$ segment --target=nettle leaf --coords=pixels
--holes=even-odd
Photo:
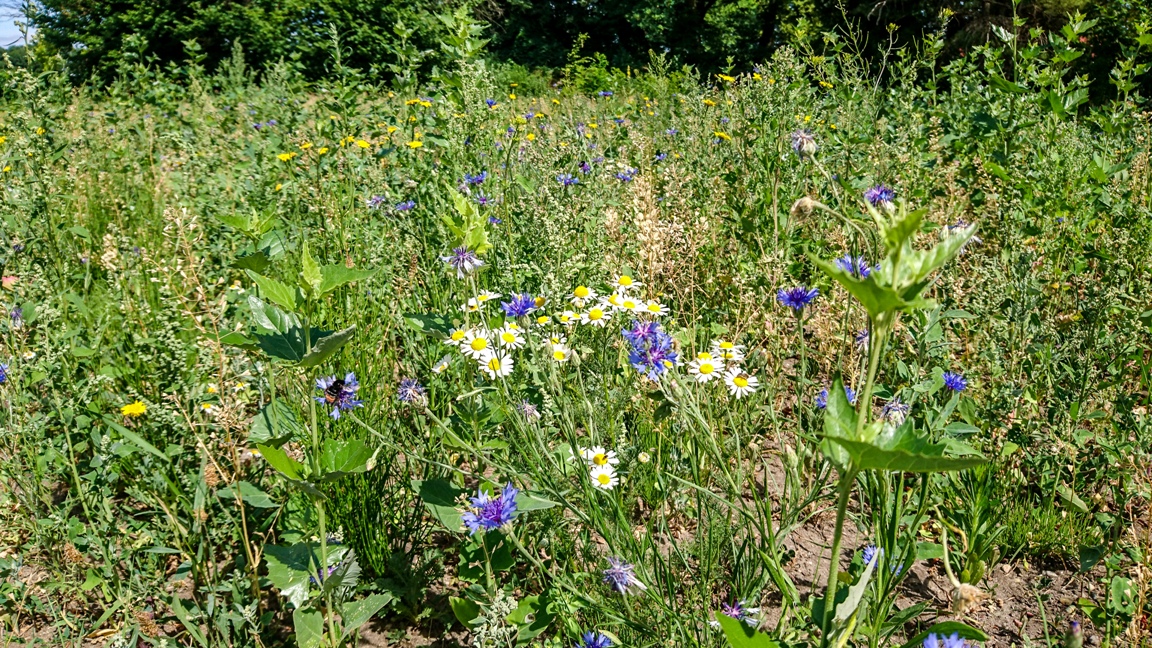
[[[369,278],[374,274],[376,270],[361,270],[349,268],[343,265],[327,265],[320,268],[321,278],[319,286],[319,294],[323,296],[346,284]]]
[[[343,628],[343,637],[346,638],[366,623],[374,615],[384,607],[392,602],[393,598],[391,593],[385,592],[380,594],[374,594],[359,600],[347,603],[343,607],[341,616]]]
[[[289,311],[295,311],[300,302],[297,289],[265,276],[251,270],[245,270],[246,273],[260,289],[262,295],[273,302]]]
[[[257,448],[262,457],[276,470],[292,480],[301,481],[302,477],[303,464],[293,459],[287,455],[285,451],[277,447],[265,445],[257,445]]]
[[[299,366],[305,368],[319,365],[338,351],[352,338],[356,327],[353,325],[345,329],[323,335],[319,337],[313,337],[314,342],[312,348],[307,351],[299,361]],[[318,328],[312,331],[319,332]]]
[[[301,648],[317,648],[323,643],[325,638],[323,614],[314,608],[310,607],[298,607],[293,613],[293,621],[296,643]]]
[[[360,439],[328,439],[324,443],[320,458],[322,474],[317,477],[318,481],[332,481],[351,474],[365,472],[369,461],[374,454]]]
[[[412,487],[419,495],[425,506],[435,518],[439,521],[450,531],[456,533],[461,532],[464,527],[458,501],[466,491],[456,487],[446,480],[412,480]]]
[[[731,648],[782,648],[782,644],[768,635],[759,631],[745,623],[720,612],[715,612],[715,617],[721,628]]]
[[[265,560],[269,581],[298,609],[309,599],[309,587],[312,576],[312,548],[306,543],[299,543],[290,546],[265,545]]]
[[[248,437],[249,444],[272,446],[278,448],[293,438],[303,433],[304,429],[300,420],[290,405],[282,399],[276,399],[263,407],[253,418]]]

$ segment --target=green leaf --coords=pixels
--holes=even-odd
[[[950,636],[956,633],[960,638],[983,642],[988,641],[988,636],[980,630],[961,622],[953,621],[948,621],[935,624],[906,642],[901,648],[919,648],[930,633],[940,636]]]
[[[332,481],[351,474],[366,472],[367,464],[373,453],[360,439],[328,439],[324,443],[320,459],[321,475],[317,476],[317,481]]]
[[[910,306],[893,288],[877,283],[881,273],[875,272],[864,278],[860,278],[814,256],[809,254],[810,260],[826,274],[839,283],[862,305],[871,318],[875,319],[882,313],[910,310]]]
[[[104,417],[105,423],[110,427],[115,430],[130,444],[141,450],[153,455],[166,462],[169,461],[169,457],[136,433],[129,429],[112,421],[109,417]]]
[[[857,415],[855,410],[848,400],[841,379],[838,375],[834,380],[828,395],[824,412],[824,434],[828,437],[848,438],[854,435],[857,422]],[[838,469],[843,470],[848,467],[851,457],[844,448],[827,440],[822,440],[821,445],[821,450]]]
[[[97,351],[86,347],[80,346],[76,346],[71,349],[71,354],[75,357],[89,357],[97,354]]]
[[[517,508],[520,513],[551,508],[557,506],[558,504],[530,493],[522,491],[516,497]]]
[[[263,407],[254,417],[249,430],[248,439],[249,444],[270,446],[278,448],[293,438],[300,436],[304,433],[304,427],[291,406],[283,399],[276,399]]]
[[[230,264],[230,267],[251,271],[255,273],[260,273],[270,265],[271,261],[267,253],[263,250],[257,250],[256,252],[238,257]]]
[[[256,351],[260,349],[257,340],[249,337],[240,331],[233,331],[221,337],[219,341],[223,344],[240,348],[250,351]]]
[[[520,600],[516,609],[506,617],[507,621],[518,627],[517,640],[517,645],[523,646],[546,630],[556,616],[548,611],[548,602],[546,597],[533,595]]]
[[[256,328],[257,335],[266,335],[280,333],[285,333],[293,329],[301,328],[301,323],[295,314],[285,312],[273,305],[267,304],[259,298],[250,294],[247,302],[250,310],[252,322]]]
[[[326,594],[344,588],[355,588],[359,580],[361,569],[353,549],[349,548],[345,554],[339,558],[329,555],[329,562],[338,561],[334,570],[323,581],[322,591]]]
[[[376,272],[372,270],[359,270],[336,264],[320,267],[321,279],[319,286],[319,294],[323,296],[348,283],[359,281],[370,277]]]
[[[835,611],[834,621],[840,624],[845,624],[856,611],[860,604],[872,575],[874,568],[880,557],[880,552],[876,551],[872,561],[866,565],[857,582],[848,589],[846,598],[836,606]]]
[[[715,617],[721,628],[731,648],[781,648],[781,644],[770,636],[757,630],[749,625],[720,612],[715,612]]]
[[[300,648],[318,648],[323,642],[325,638],[324,627],[324,618],[321,612],[309,606],[310,607],[298,607],[293,613],[293,623],[295,631],[296,645]]]
[[[380,594],[374,594],[359,600],[347,603],[343,607],[341,616],[343,628],[343,637],[346,638],[367,622],[374,615],[385,606],[392,602],[393,596],[388,591]]]
[[[1129,616],[1134,615],[1137,609],[1135,595],[1135,589],[1131,580],[1125,577],[1117,575],[1112,578],[1109,598],[1107,604],[1108,608],[1114,612]]]
[[[1082,546],[1079,550],[1080,573],[1086,573],[1092,569],[1107,553],[1107,549],[1105,545],[1097,546]]]
[[[480,614],[480,609],[478,604],[470,600],[457,597],[450,597],[450,605],[455,616],[466,628],[471,628],[473,622]]]
[[[1081,513],[1089,513],[1089,508],[1085,502],[1069,487],[1063,484],[1056,485],[1056,491],[1065,507]]]
[[[454,326],[453,321],[446,316],[427,314],[405,314],[404,317],[406,323],[413,329],[419,332],[431,335],[436,335],[440,337],[445,337],[449,335]]]
[[[297,290],[276,280],[257,273],[251,270],[245,270],[246,273],[260,289],[262,296],[291,312],[296,310],[299,303]]]
[[[308,241],[306,240],[302,244],[301,273],[302,285],[307,287],[310,295],[318,296],[322,280],[322,276],[319,268],[316,262],[310,254]]]
[[[467,491],[457,488],[446,480],[412,480],[412,487],[419,495],[424,504],[435,518],[439,521],[451,532],[461,532],[463,528],[462,516],[457,499]]]
[[[198,623],[192,619],[189,613],[188,607],[193,608],[198,614],[199,611],[194,601],[179,598],[174,596],[171,601],[170,606],[176,616],[192,638],[201,646],[205,648],[209,648],[210,644],[205,636]]]
[[[355,331],[355,324],[343,330],[335,332],[316,338],[311,349],[299,360],[299,367],[306,368],[317,366],[337,352],[351,339]]]
[[[289,457],[284,450],[276,447],[265,445],[257,445],[257,450],[272,467],[282,474],[291,479],[299,481],[302,480],[301,471],[303,468],[303,464]]]
[[[242,500],[246,503],[256,508],[275,508],[280,505],[272,500],[270,496],[256,486],[246,481],[241,481],[234,484],[218,490],[217,495],[220,499],[234,501],[238,492]]]
[[[923,219],[927,212],[925,208],[904,213],[896,217],[894,222],[882,228],[888,251],[900,249],[914,237],[920,230]]]
[[[297,608],[301,607],[308,598],[310,580],[312,576],[312,549],[307,543],[299,543],[290,546],[265,545],[265,560],[269,581]]]

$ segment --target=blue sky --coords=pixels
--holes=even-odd
[[[6,6],[0,6],[0,46],[7,47],[21,37],[20,33],[15,24],[16,20],[22,18],[18,10],[10,8]]]

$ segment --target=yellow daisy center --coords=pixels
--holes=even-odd
[[[549,323],[550,319],[546,316],[542,316],[537,318],[537,323],[542,325],[545,324]]]
[[[534,303],[535,307],[539,308],[543,306],[544,306],[546,301],[544,297],[537,297],[534,299]]]
[[[699,372],[706,375],[714,372],[714,366],[710,363],[704,363],[699,366]]]
[[[499,371],[501,367],[501,362],[499,358],[493,358],[488,361],[487,366],[491,371]]]
[[[625,309],[632,310],[636,308],[636,306],[635,302],[629,300],[625,300],[627,301],[624,301],[623,306]]]
[[[514,333],[508,332],[504,332],[501,336],[502,341],[507,344],[510,344],[515,342],[517,338]]]
[[[730,342],[725,341],[720,343],[719,347],[723,349],[730,350],[734,348],[734,344]]]
[[[454,331],[451,335],[451,339],[454,341],[460,341],[464,338],[465,334],[463,331]]]
[[[594,464],[602,466],[607,464],[608,459],[605,453],[600,453],[593,456],[592,461]]]
[[[574,291],[575,296],[582,299],[586,298],[590,295],[590,291],[587,287],[583,286],[578,286]]]
[[[563,350],[558,350],[553,352],[553,358],[558,361],[562,361],[566,358],[566,354]]]
[[[631,277],[627,275],[622,275],[619,279],[618,284],[622,286],[629,286],[633,284],[633,281]]]
[[[603,316],[603,311],[598,308],[594,308],[589,311],[589,320],[600,320]]]
[[[601,485],[606,486],[610,484],[611,478],[608,474],[602,473],[597,476],[597,480]]]
[[[710,353],[705,351],[706,352],[699,352],[697,355],[697,359],[702,360],[709,360],[713,357]]]
[[[746,376],[741,375],[734,378],[733,380],[733,384],[740,388],[744,388],[748,386],[749,382]]]
[[[488,344],[486,339],[482,338],[476,338],[471,341],[470,346],[472,350],[477,351],[482,351],[487,348]]]
[[[651,312],[660,312],[661,310],[659,304],[654,303],[647,305],[647,309]]]

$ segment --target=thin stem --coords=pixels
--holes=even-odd
[[[838,583],[839,559],[843,528],[848,503],[856,475],[855,468],[849,468],[847,472],[841,476],[839,484],[839,496],[837,508],[837,515],[829,568],[829,573],[826,594],[824,600],[822,631],[822,646],[828,646],[831,633],[831,626],[835,604],[836,587]]]

